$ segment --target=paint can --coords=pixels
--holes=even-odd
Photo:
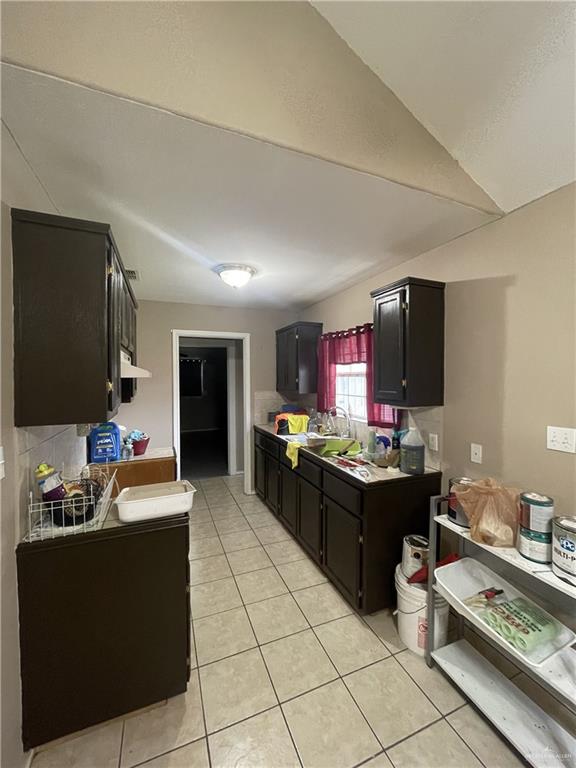
[[[552,548],[552,570],[555,575],[564,580],[576,586],[576,517],[561,517],[553,519]]]
[[[552,561],[552,534],[528,529],[521,526],[519,528],[517,542],[517,549],[522,556],[536,563],[547,564]]]
[[[448,515],[453,522],[463,527],[469,528],[470,526],[468,519],[464,511],[455,494],[453,489],[455,485],[470,485],[475,481],[470,478],[466,477],[462,477],[458,478],[453,478],[449,480],[449,492]]]
[[[552,520],[554,516],[554,500],[550,497],[533,492],[523,492],[520,496],[520,524],[524,529],[546,533],[552,533]]]
[[[429,544],[428,539],[422,536],[416,535],[409,535],[404,537],[403,544],[403,553],[401,567],[404,576],[408,579],[428,562]]]

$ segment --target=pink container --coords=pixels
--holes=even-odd
[[[144,455],[150,441],[149,437],[138,440],[133,441],[133,445],[134,455]]]

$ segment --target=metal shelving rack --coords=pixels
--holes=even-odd
[[[505,738],[536,768],[574,768],[576,764],[576,738],[539,706],[464,639],[464,618],[460,615],[458,625],[458,639],[436,650],[433,646],[434,632],[434,595],[436,588],[435,567],[441,528],[458,535],[459,554],[477,559],[513,583],[555,615],[559,613],[573,623],[576,618],[576,587],[556,577],[550,567],[526,560],[513,548],[494,548],[471,540],[469,530],[456,524],[445,514],[440,514],[440,505],[449,500],[449,496],[435,496],[430,499],[429,557],[430,569],[428,584],[428,623],[426,661],[429,667],[436,665],[447,675]],[[555,655],[540,667],[521,662],[498,645],[497,650],[576,714],[576,644]],[[490,643],[488,635],[483,638]]]

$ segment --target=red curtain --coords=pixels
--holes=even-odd
[[[397,423],[396,409],[386,405],[375,404],[373,400],[373,324],[370,323],[343,331],[325,334],[320,337],[318,351],[318,410],[322,412],[327,410],[336,403],[336,364],[366,363],[367,369],[367,405],[368,425],[380,427],[395,427]]]

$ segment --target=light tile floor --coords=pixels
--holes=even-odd
[[[187,693],[151,708],[54,743],[36,752],[33,768],[191,768],[350,768],[361,764],[373,768],[517,768],[522,762],[437,670],[429,670],[422,659],[407,651],[397,635],[389,610],[363,618],[356,615],[310,559],[257,498],[244,496],[242,477],[200,480],[191,516],[191,592],[194,668]]]

